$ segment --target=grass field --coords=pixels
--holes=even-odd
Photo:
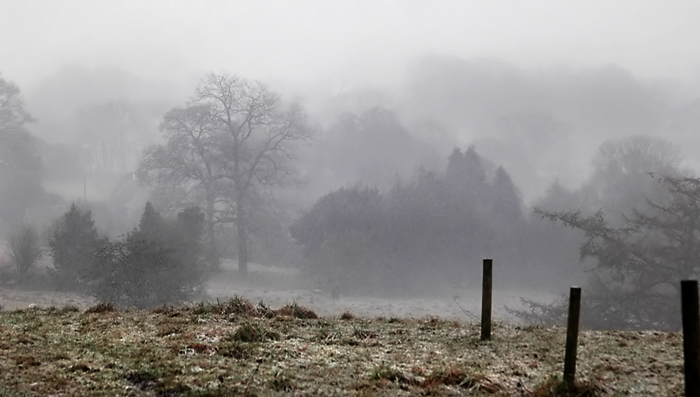
[[[35,308],[0,312],[0,396],[145,396],[314,395],[466,395],[533,396],[566,395],[561,386],[565,332],[562,328],[495,324],[492,341],[480,342],[478,325],[433,317],[406,319],[389,317],[361,318],[348,312],[338,316],[317,317],[314,312],[294,303],[275,308],[253,304],[239,297],[219,303],[203,303],[180,308],[164,307],[151,311],[124,311],[100,304],[83,311],[71,306],[60,308]],[[682,336],[678,333],[652,332],[583,331],[579,338],[578,389],[570,395],[618,395],[679,396],[683,394]]]

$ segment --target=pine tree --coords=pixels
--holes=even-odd
[[[700,244],[700,179],[690,178],[661,177],[662,184],[670,195],[668,201],[658,202],[649,201],[646,209],[632,209],[632,216],[625,218],[622,226],[612,225],[601,211],[587,217],[579,212],[538,212],[542,217],[582,231],[586,234],[580,249],[581,257],[594,259],[598,263],[592,272],[592,282],[586,305],[582,310],[583,321],[590,327],[623,329],[630,328],[677,329],[680,325],[680,279],[696,278],[700,272],[700,252],[697,248]],[[542,306],[532,304],[534,311],[541,310]],[[566,308],[559,308],[559,314],[563,316]]]
[[[97,248],[99,237],[90,211],[82,211],[73,203],[68,211],[54,223],[49,240],[50,254],[53,258],[55,269],[57,273],[59,285],[65,288],[73,289],[79,286],[87,271],[94,263],[95,259],[94,255]]]
[[[492,200],[494,214],[498,215],[503,219],[518,223],[523,221],[522,202],[518,190],[507,171],[502,167],[498,167],[492,185]]]

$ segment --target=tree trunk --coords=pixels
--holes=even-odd
[[[248,233],[246,221],[245,216],[238,214],[236,223],[237,235],[237,249],[238,263],[239,275],[245,277],[248,273],[248,246],[247,248]]]

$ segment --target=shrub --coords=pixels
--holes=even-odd
[[[42,254],[39,236],[35,228],[31,225],[27,224],[23,224],[10,238],[9,242],[10,254],[10,259],[21,275],[26,275],[29,269],[41,258]]]
[[[99,244],[95,254],[95,264],[88,273],[89,289],[98,300],[128,307],[145,308],[154,307],[168,303],[177,304],[182,303],[201,291],[202,285],[202,275],[205,269],[202,258],[201,245],[204,216],[197,208],[188,208],[179,214],[177,220],[171,221],[162,218],[148,202],[138,228],[124,236],[122,240],[114,242],[103,241]]]

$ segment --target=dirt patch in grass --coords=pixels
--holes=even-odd
[[[482,342],[478,325],[433,317],[421,319],[367,318],[347,314],[340,317],[310,316],[313,311],[293,303],[275,310],[237,298],[228,301],[183,307],[164,307],[150,311],[127,311],[97,306],[83,311],[70,308],[31,309],[0,312],[0,385],[0,394],[14,396],[54,395],[69,396],[96,395],[192,396],[219,395],[449,395],[546,396],[565,395],[561,385],[565,331],[561,328],[495,324],[490,342]],[[683,395],[682,336],[678,333],[652,332],[583,331],[580,340],[576,395]]]

